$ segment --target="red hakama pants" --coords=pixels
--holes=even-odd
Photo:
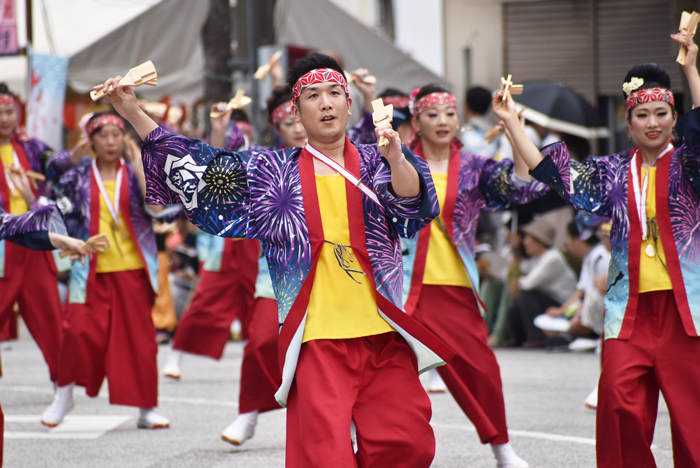
[[[233,242],[227,239],[225,242],[220,272],[200,271],[200,280],[189,308],[182,316],[174,337],[173,349],[199,355],[207,356],[217,360],[221,358],[225,346],[230,336],[230,327],[235,318],[239,318],[243,326],[243,337],[247,338],[247,323],[246,316],[253,303],[259,253],[259,241],[246,239]]]
[[[19,324],[18,320],[17,315],[14,310],[14,306],[4,311],[0,311],[0,322],[5,322],[0,329],[0,341],[17,340],[18,338],[18,330]],[[8,315],[7,319],[5,319],[4,315]]]
[[[431,403],[419,380],[415,354],[400,335],[394,332],[352,339],[315,340],[304,343],[301,348],[294,381],[289,394],[287,416],[286,468],[326,467],[343,468],[356,467],[377,467],[425,468],[430,466],[435,452],[435,437],[429,422],[431,417]],[[358,452],[353,454],[350,432],[351,420],[356,424]]]
[[[684,329],[672,290],[640,293],[632,336],[627,340],[609,339],[604,342],[597,412],[597,467],[602,468],[639,468],[656,467],[651,447],[658,408],[659,389],[663,394],[670,413],[674,461],[676,467],[700,467],[700,399],[697,394],[700,383],[700,337],[689,337]]]
[[[2,411],[2,407],[0,405],[0,467],[2,467],[3,463],[3,459],[4,439],[4,415]]]
[[[265,412],[281,408],[279,404],[273,396],[281,384],[281,373],[279,368],[277,343],[279,332],[277,302],[273,299],[258,297],[254,302],[248,327],[249,339],[245,346],[242,362],[239,401],[239,414],[244,414],[253,411]]]
[[[456,356],[447,364],[436,369],[458,404],[476,428],[482,443],[503,444],[509,442],[500,369],[493,352],[487,343],[488,334],[486,325],[480,313],[472,289],[455,286],[423,285],[413,317],[456,352]]]
[[[6,241],[6,260],[5,269],[6,277],[0,279],[0,312],[0,329],[7,328],[14,315],[13,305],[18,302],[20,314],[32,336],[40,349],[49,368],[50,378],[53,382],[58,381],[58,358],[61,341],[61,304],[58,287],[57,272],[51,252],[34,251]]]
[[[157,350],[154,327],[151,316],[154,296],[146,270],[140,270],[96,274],[95,284],[89,285],[87,304],[69,304],[63,324],[63,342],[61,348],[59,386],[64,386],[73,382],[86,388],[88,396],[97,397],[105,375],[108,379],[110,404],[149,408],[157,406],[158,385]]]

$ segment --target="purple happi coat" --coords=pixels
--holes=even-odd
[[[571,159],[565,144],[559,143],[542,149],[544,160],[531,172],[534,177],[550,186],[575,208],[612,219],[611,241],[612,255],[608,278],[608,288],[605,300],[605,338],[628,339],[633,328],[639,294],[639,261],[641,249],[641,233],[630,181],[630,154],[617,154],[605,157],[591,157],[582,164]],[[656,192],[656,210],[674,294],[685,330],[691,337],[700,334],[700,217],[700,110],[694,109],[684,116],[685,143],[670,154],[663,157],[657,165]]]
[[[142,152],[147,181],[147,204],[182,203],[190,220],[202,230],[224,237],[259,239],[266,256],[278,304],[279,322],[283,324],[312,265],[311,244],[302,195],[299,162],[300,148],[287,148],[275,151],[226,152],[200,141],[170,134],[156,128],[145,140]],[[362,181],[376,193],[383,207],[379,208],[366,196],[362,195],[367,249],[378,293],[399,308],[402,308],[402,252],[399,237],[412,237],[439,213],[437,200],[427,164],[405,149],[406,158],[418,171],[422,192],[418,197],[400,198],[392,194],[390,167],[374,145],[358,145]],[[284,406],[292,381],[301,344],[302,330],[288,348],[283,370],[283,384],[276,396]],[[402,333],[417,355],[419,371],[423,371],[445,362],[431,350],[410,336]]]

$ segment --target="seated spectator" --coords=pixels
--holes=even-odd
[[[544,220],[537,219],[523,227],[523,246],[527,255],[531,257],[530,262],[521,264],[521,269],[524,275],[511,285],[517,289],[508,311],[510,338],[512,345],[527,347],[542,347],[546,338],[542,330],[535,326],[534,319],[552,306],[560,306],[573,294],[576,284],[576,276],[561,252],[553,247],[555,235],[554,228]]]
[[[573,338],[584,338],[597,339],[602,333],[602,322],[598,323],[593,317],[601,314],[592,311],[600,306],[602,297],[596,286],[596,278],[601,278],[605,281],[610,260],[610,253],[595,235],[595,227],[580,226],[574,221],[568,225],[567,251],[572,255],[578,258],[583,258],[580,276],[575,291],[567,301],[560,306],[553,306],[547,309],[545,313],[535,319],[535,324],[544,331],[547,336],[562,338],[552,345],[568,346]],[[598,345],[594,340],[591,345],[594,349]],[[606,289],[603,285],[603,296]],[[585,343],[582,339],[581,344]]]

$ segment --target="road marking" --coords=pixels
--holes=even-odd
[[[575,443],[585,445],[596,446],[595,438],[589,438],[573,436],[568,436],[534,431],[518,430],[509,429],[507,433],[511,436],[516,436],[536,439]],[[431,423],[433,427],[448,429],[453,429],[462,430],[475,433],[476,431],[474,426],[455,425],[451,424]],[[652,445],[650,448],[657,451],[661,451],[670,452],[671,450]]]
[[[209,400],[201,398],[196,398],[174,397],[160,395],[158,398],[160,402],[177,403],[182,403],[195,405],[216,406],[238,408],[238,402],[223,401]],[[12,386],[0,386],[0,389],[4,391],[10,391],[26,393],[35,393],[53,395],[54,393],[52,390],[38,387]],[[109,398],[109,394],[107,391],[103,391],[98,394],[98,398]]]
[[[96,439],[108,432],[115,429],[134,417],[121,415],[101,415],[99,416],[66,416],[63,422],[58,426],[43,432],[5,431],[5,439]],[[5,424],[20,423],[33,423],[40,424],[41,420],[41,416],[29,415],[5,415]]]
[[[521,430],[515,430],[509,429],[508,432],[510,436],[517,436],[537,439],[576,443],[579,444],[595,446],[595,438],[588,438],[555,434],[540,432]],[[455,425],[449,424],[433,423],[432,425],[439,428],[465,430],[471,432],[476,432],[476,429],[472,426]]]

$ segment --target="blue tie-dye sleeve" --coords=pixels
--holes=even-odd
[[[564,143],[557,143],[546,147],[541,151],[544,158],[540,164],[530,172],[534,178],[544,183],[554,190],[568,203],[572,205],[575,209],[582,210],[606,217],[611,217],[613,198],[618,197],[620,202],[626,200],[627,172],[628,165],[620,164],[620,157],[590,157],[583,163],[572,160]]]
[[[684,136],[685,142],[681,150],[681,159],[684,174],[688,179],[695,190],[700,193],[700,111],[696,108],[685,115],[684,120],[685,133]]]
[[[147,184],[146,204],[184,204],[187,217],[198,227],[208,233],[224,237],[241,238],[255,238],[255,233],[248,178],[248,172],[252,171],[251,152],[231,153],[221,149],[214,148],[202,141],[171,134],[158,127],[145,140],[142,149],[142,154]]]
[[[430,171],[425,160],[418,158],[404,145],[403,152],[407,160],[418,172],[420,187],[420,194],[415,197],[399,197],[395,195],[391,186],[391,171],[389,163],[377,150],[376,145],[363,145],[358,147],[360,155],[373,170],[371,186],[377,195],[381,204],[387,211],[387,218],[402,237],[411,238],[419,231],[439,215],[439,206]]]
[[[549,191],[548,186],[534,179],[521,185],[516,186],[513,182],[514,170],[514,162],[508,159],[500,161],[482,156],[470,155],[483,161],[479,182],[479,187],[485,198],[485,210],[498,210],[507,209],[516,204],[523,204],[532,202]]]

